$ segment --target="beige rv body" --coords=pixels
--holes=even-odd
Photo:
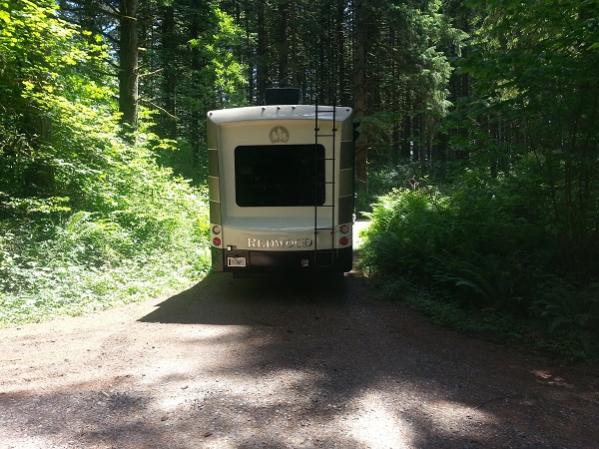
[[[353,210],[353,129],[351,108],[337,107],[334,115],[332,107],[319,106],[316,121],[317,110],[315,106],[295,105],[248,107],[213,111],[208,114],[209,187],[211,216],[212,246],[224,250],[225,264],[228,250],[283,252],[320,250],[334,250],[348,245],[341,245],[339,238],[341,224],[351,245],[352,214]],[[256,145],[292,145],[315,144],[315,126],[319,126],[317,143],[324,147],[325,157],[325,198],[323,206],[261,207],[239,207],[236,197],[235,164],[235,149],[241,146]],[[315,228],[324,230],[315,232]]]

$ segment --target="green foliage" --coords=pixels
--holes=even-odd
[[[245,76],[246,67],[236,59],[234,51],[241,46],[242,31],[228,14],[220,9],[215,9],[214,14],[216,25],[216,32],[203,42],[199,39],[191,39],[190,44],[194,47],[201,46],[204,58],[210,62],[205,69],[211,71],[210,76],[213,80],[213,84],[217,99],[216,104],[219,108],[231,107],[244,105],[246,100],[245,93],[243,89],[247,83]]]
[[[443,216],[449,213],[447,208],[446,199],[433,190],[427,192],[419,190],[395,189],[388,195],[381,197],[373,208],[373,212],[369,215],[372,220],[372,224],[367,234],[368,242],[364,252],[364,264],[369,267],[376,267],[385,272],[393,270],[396,266],[400,266],[407,273],[415,273],[422,270],[428,271],[421,263],[432,263],[431,257],[441,251],[443,243],[444,223]],[[430,237],[424,239],[425,235]]]
[[[456,67],[449,84],[454,107],[441,123],[442,133],[430,142],[432,151],[405,154],[405,146],[398,146],[404,160],[378,161],[372,185],[393,190],[375,202],[364,262],[372,273],[387,278],[401,276],[421,286],[432,287],[433,294],[425,301],[416,301],[433,315],[441,316],[452,325],[473,328],[466,316],[495,316],[491,321],[543,333],[543,343],[551,350],[581,358],[597,356],[599,310],[597,306],[597,281],[599,274],[599,129],[597,125],[599,97],[596,68],[599,64],[597,1],[526,2],[508,0],[500,1],[445,2],[443,11],[468,32],[469,37],[455,35],[465,48],[445,46]],[[412,177],[420,181],[416,190],[406,190]],[[411,171],[417,158],[421,169]],[[492,331],[503,334],[501,324]],[[431,188],[431,179],[441,187]],[[445,73],[437,67],[436,76]],[[381,162],[394,168],[381,168]]]
[[[464,308],[454,296],[438,290],[424,289],[421,283],[416,283],[404,277],[395,278],[381,278],[377,284],[382,296],[390,300],[401,300],[406,304],[427,316],[436,324],[452,328],[461,332],[490,340],[538,351],[573,362],[599,360],[599,344],[592,329],[566,328],[551,330],[523,318],[507,314],[492,308]]]
[[[478,11],[476,22],[478,26],[472,38],[469,55],[461,64],[461,70],[473,78],[474,94],[466,106],[462,123],[469,137],[461,142],[471,151],[478,166],[488,165],[492,176],[511,173],[523,158],[536,166],[536,187],[529,190],[553,213],[553,224],[565,246],[563,256],[569,265],[577,265],[581,269],[588,265],[590,273],[598,267],[593,261],[599,251],[597,222],[599,217],[597,202],[599,195],[599,129],[596,125],[599,111],[599,87],[595,70],[599,63],[599,51],[594,45],[599,39],[599,24],[596,19],[598,3],[594,0],[583,1],[565,0],[554,4],[550,2],[533,2],[529,4],[509,0],[500,2],[474,2]]]
[[[374,203],[378,197],[390,191],[395,187],[401,185],[407,186],[411,176],[409,164],[396,167],[371,168],[368,174],[367,188],[365,192],[358,192],[356,198],[356,210],[362,213],[370,211],[372,203]]]
[[[442,1],[425,1],[383,2],[375,7],[377,18],[381,22],[376,33],[367,39],[374,39],[370,65],[367,70],[367,78],[372,80],[373,100],[366,115],[360,122],[360,130],[367,138],[370,147],[369,160],[373,172],[390,165],[396,165],[401,155],[424,162],[425,158],[431,159],[432,146],[441,128],[443,119],[448,113],[452,104],[450,100],[449,83],[454,68],[450,61],[450,54],[459,52],[466,35],[455,27],[449,18],[442,13]],[[414,154],[409,157],[410,149]]]
[[[596,298],[597,284],[590,278],[581,278],[577,267],[565,267],[561,262],[562,249],[552,214],[537,189],[525,190],[529,180],[535,179],[533,171],[523,163],[519,175],[494,179],[472,170],[444,194],[431,186],[414,190],[396,189],[379,199],[373,206],[372,221],[363,250],[363,264],[371,275],[387,278],[403,277],[421,285],[433,286],[433,298],[452,298],[452,305],[479,315],[480,311],[488,310],[517,322],[528,320],[547,334],[555,334],[556,338],[574,339],[588,349],[588,356],[597,349],[590,343],[596,339],[599,310]]]
[[[106,66],[104,47],[86,33],[58,18],[54,2],[49,0],[0,2],[0,19],[7,25],[0,28],[0,128],[0,232],[0,323],[13,323],[39,319],[59,313],[79,313],[167,292],[191,282],[208,269],[207,244],[208,222],[205,191],[193,188],[156,163],[157,155],[172,145],[150,131],[152,125],[147,113],[132,141],[121,140],[111,82],[96,75]]]

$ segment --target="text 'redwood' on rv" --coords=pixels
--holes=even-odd
[[[350,271],[352,266],[352,239],[354,196],[354,169],[352,109],[347,107],[284,104],[284,100],[274,104],[212,111],[208,113],[208,139],[210,214],[213,271],[249,272],[293,269],[306,270]]]

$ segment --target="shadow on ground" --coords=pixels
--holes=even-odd
[[[202,281],[193,287],[174,296],[159,304],[156,310],[141,319],[144,322],[199,324],[220,324],[224,325],[235,324],[260,324],[276,317],[276,313],[286,311],[290,306],[327,307],[342,308],[349,302],[357,283],[364,283],[363,279],[345,278],[335,275],[308,276],[276,275],[235,279],[231,274],[219,273],[211,273]]]
[[[288,412],[295,418],[333,422],[340,415],[353,416],[353,424],[344,430],[359,437],[352,442],[320,444],[317,447],[448,447],[555,447],[556,441],[565,444],[581,416],[575,411],[546,407],[544,391],[536,391],[530,380],[517,377],[520,371],[509,366],[502,349],[431,327],[415,314],[398,305],[372,299],[372,290],[363,277],[327,278],[268,277],[251,279],[233,279],[230,275],[214,274],[193,288],[167,300],[142,320],[147,322],[243,325],[246,330],[232,338],[247,342],[244,351],[215,372],[219,377],[234,374],[256,379],[276,377],[278,373],[305,373],[305,381],[293,386],[300,397],[311,397],[310,402]],[[222,335],[210,344],[231,344],[231,340]],[[279,405],[261,410],[271,417]],[[267,447],[291,447],[282,440]],[[586,441],[599,441],[599,431]],[[598,417],[593,417],[588,424],[599,424]],[[203,343],[201,338],[188,343],[194,345]],[[245,413],[254,415],[250,407]]]
[[[0,410],[14,410],[0,419],[27,428],[34,416],[42,416],[37,433],[60,436],[61,423],[76,419],[79,433],[67,435],[89,447],[148,448],[339,448],[374,449],[423,448],[594,448],[599,440],[599,403],[582,395],[584,389],[541,383],[529,372],[537,365],[504,349],[432,327],[415,314],[398,305],[374,299],[365,278],[355,277],[314,279],[275,277],[237,280],[226,274],[212,274],[194,287],[164,301],[131,327],[143,326],[144,332],[154,335],[160,347],[145,371],[153,373],[104,393],[70,386],[34,396],[28,392],[0,395]]]

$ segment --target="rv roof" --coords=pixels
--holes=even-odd
[[[272,105],[268,106],[259,106],[225,109],[212,111],[208,112],[208,116],[211,121],[218,124],[245,121],[272,120],[280,119],[289,120],[298,120],[315,119],[316,107],[313,105]],[[333,106],[318,106],[318,120],[333,120]],[[343,121],[351,115],[352,109],[348,107],[336,106],[336,121]]]

